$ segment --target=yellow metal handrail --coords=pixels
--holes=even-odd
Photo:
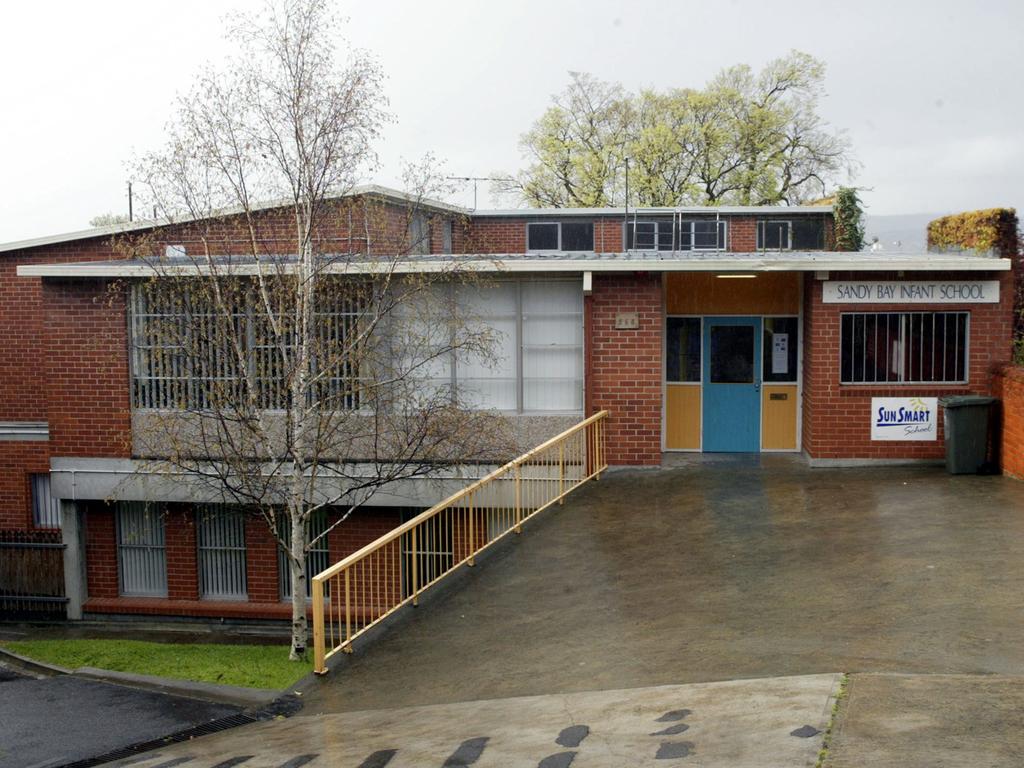
[[[321,675],[327,671],[325,660],[338,651],[351,652],[353,640],[409,602],[416,606],[421,593],[464,564],[473,565],[477,554],[511,532],[520,533],[524,522],[556,502],[561,503],[566,495],[607,468],[604,427],[608,412],[601,411],[508,463],[341,560],[312,578],[314,670]]]

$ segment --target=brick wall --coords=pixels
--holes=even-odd
[[[973,393],[990,394],[995,372],[1010,359],[1013,312],[1013,275],[1006,272],[997,274],[977,273],[915,273],[911,279],[973,280],[996,279],[1000,280],[1000,304],[937,305],[827,304],[822,303],[822,283],[809,273],[805,276],[803,394],[803,448],[810,457],[818,459],[851,458],[878,459],[940,459],[945,455],[942,417],[938,419],[938,439],[934,441],[870,441],[871,397],[930,396]],[[970,311],[969,382],[964,386],[931,385],[873,386],[840,384],[840,315],[845,312],[928,311]],[[832,273],[829,279],[842,280],[901,279],[891,273]]]
[[[49,447],[45,441],[0,441],[0,530],[24,530],[32,528],[31,473],[47,473],[49,469]]]
[[[87,590],[90,598],[117,598],[119,590],[118,583],[115,517],[113,507],[101,504],[91,504],[85,510],[85,527],[87,582]]]
[[[588,337],[585,341],[589,375],[588,398],[591,413],[604,409],[611,411],[607,434],[608,462],[620,465],[659,465],[661,460],[663,297],[661,274],[640,273],[631,275],[593,275],[593,293],[585,305]],[[638,330],[615,330],[615,315],[621,312],[636,312],[640,321]]]
[[[120,292],[112,292],[106,282],[94,280],[46,280],[43,286],[47,332],[44,339],[42,364],[47,372],[51,455],[77,457],[127,457],[131,455],[130,404],[127,332],[123,298]]]
[[[757,250],[756,241],[756,225],[757,219],[753,217],[730,217],[728,221],[728,250],[736,252],[752,252]]]
[[[1024,368],[1007,365],[994,378],[992,394],[1001,400],[1001,428],[998,433],[1000,438],[999,454],[1001,466],[1004,474],[1019,479],[1024,479]]]

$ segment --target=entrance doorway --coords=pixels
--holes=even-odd
[[[761,317],[704,317],[703,398],[703,451],[708,452],[757,452],[761,450],[761,364],[762,322]]]

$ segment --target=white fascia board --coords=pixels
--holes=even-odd
[[[628,209],[629,221],[634,217],[668,216],[673,214],[710,215],[769,215],[784,218],[791,215],[828,214],[833,213],[833,206],[828,205],[820,206],[719,206],[665,207]],[[619,217],[625,219],[627,212],[624,208],[604,207],[600,208],[551,208],[479,209],[469,212],[473,219],[500,218],[534,218],[539,217],[552,218],[589,216],[594,217]]]
[[[687,260],[643,259],[543,259],[483,257],[460,260],[410,261],[383,259],[379,261],[330,265],[324,271],[331,274],[367,275],[385,273],[409,274],[454,271],[554,273],[615,272],[792,272],[846,271],[857,272],[882,271],[973,271],[984,272],[1007,271],[1012,267],[1010,259],[973,257],[911,257],[880,259],[844,258],[832,256],[818,258],[779,258],[765,259],[721,257]],[[144,278],[158,275],[169,276],[204,275],[214,272],[248,276],[261,273],[258,265],[217,266],[215,270],[201,265],[182,265],[155,267],[134,263],[109,263],[96,263],[20,265],[16,273],[22,277],[108,278]],[[279,268],[289,272],[294,266],[262,266],[262,274],[275,273]]]

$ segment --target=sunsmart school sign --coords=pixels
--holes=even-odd
[[[937,420],[938,416],[937,397],[883,398],[872,398],[871,416],[872,414],[871,439],[877,441],[933,441],[937,439]]]
[[[823,286],[823,303],[946,304],[999,303],[1000,286],[998,281],[939,281],[824,281]]]

